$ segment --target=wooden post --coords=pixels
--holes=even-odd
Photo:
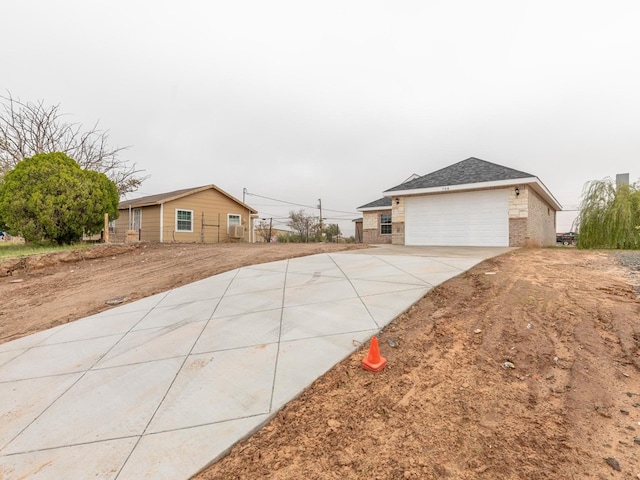
[[[103,239],[104,243],[109,243],[109,217],[108,213],[104,213],[104,232]]]

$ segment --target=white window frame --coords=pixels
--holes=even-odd
[[[242,216],[239,214],[227,214],[227,233],[231,232],[230,231],[230,227],[233,225],[242,225]],[[237,223],[231,223],[231,217],[236,218],[237,216]]]
[[[392,233],[392,214],[390,213],[385,213],[387,212],[379,214],[379,223],[380,235],[391,235]],[[389,220],[389,222],[382,222],[383,216],[388,216]],[[384,227],[388,227],[388,233],[385,233],[382,231]]]
[[[175,208],[175,230],[176,232],[187,233],[192,233],[193,231],[194,219],[194,214],[193,210]],[[190,228],[189,230],[185,229],[181,229],[179,228],[178,213],[181,212],[188,212],[190,215]],[[182,219],[181,221],[187,221],[183,219]]]

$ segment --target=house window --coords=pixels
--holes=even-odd
[[[193,210],[188,210],[176,209],[176,232],[193,232]]]
[[[230,227],[234,225],[241,225],[241,217],[240,215],[232,214],[228,214],[227,226],[227,233],[229,233]]]
[[[385,214],[380,214],[380,234],[383,235],[387,235],[392,234],[392,214],[388,213],[383,213]]]
[[[116,220],[110,220],[108,224],[108,229],[109,233],[116,233]]]

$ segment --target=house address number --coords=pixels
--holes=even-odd
[[[445,187],[441,187],[442,191],[448,191],[450,188],[447,186],[443,186]]]

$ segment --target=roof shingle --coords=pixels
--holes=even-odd
[[[136,208],[154,205],[159,205],[171,200],[174,200],[189,195],[210,189],[214,190],[249,209],[252,213],[257,213],[257,211],[213,184],[197,187],[178,190],[126,200],[122,200],[117,207],[121,210],[131,208]]]
[[[401,184],[387,190],[387,192],[429,188],[445,186],[479,183],[522,178],[530,178],[535,176],[528,173],[516,170],[486,161],[473,157],[467,159],[407,182]]]
[[[390,197],[384,197],[359,207],[356,209],[358,210],[366,208],[375,208],[380,207],[378,208],[391,207],[392,205],[391,201],[392,202]]]
[[[157,194],[121,201],[119,208],[128,208],[129,206],[135,207],[159,204],[163,203],[170,199],[180,197],[190,193],[196,193],[194,192],[201,189],[204,187],[195,187]]]

